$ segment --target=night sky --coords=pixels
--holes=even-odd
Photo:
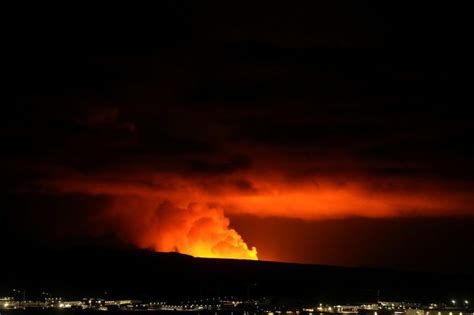
[[[161,1],[154,8],[105,7],[15,8],[10,13],[10,22],[4,42],[8,56],[3,58],[5,80],[1,120],[1,186],[0,234],[11,243],[59,247],[85,242],[97,247],[128,246],[159,251],[174,251],[204,257],[257,259],[305,263],[437,271],[474,271],[474,123],[469,79],[466,20],[462,9],[449,5],[407,5],[377,1],[280,3],[264,2]]]

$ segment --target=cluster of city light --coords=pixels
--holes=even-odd
[[[312,315],[314,311],[322,313],[343,314],[355,314],[362,310],[369,315],[377,315],[382,312],[392,311],[394,315],[400,314],[409,315],[474,315],[474,313],[470,307],[470,301],[466,299],[458,299],[454,298],[444,303],[423,304],[410,302],[376,302],[367,304],[339,305],[319,303],[313,307],[306,307],[291,311],[282,306],[269,305],[268,299],[240,299],[232,297],[222,297],[182,301],[178,303],[174,303],[133,300],[107,300],[100,298],[84,298],[74,301],[66,301],[59,297],[52,297],[48,294],[42,294],[48,296],[41,300],[19,300],[14,297],[6,297],[0,298],[0,309],[22,309],[35,307],[44,308],[57,308],[61,309],[74,308],[100,310],[107,310],[111,307],[122,309],[159,310],[185,311],[196,310],[212,310],[216,311],[227,310],[243,310],[245,314],[250,312],[259,313],[265,312],[269,315],[280,314],[300,314],[300,311],[306,312]]]

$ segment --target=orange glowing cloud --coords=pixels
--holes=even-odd
[[[171,174],[163,173],[151,175],[147,185],[139,178],[122,179],[106,177],[78,177],[66,179],[50,180],[46,186],[55,191],[65,193],[83,192],[96,195],[129,196],[153,201],[170,200],[181,207],[186,207],[191,203],[218,205],[229,213],[298,218],[303,219],[315,219],[338,218],[352,216],[374,217],[423,216],[451,216],[473,214],[470,205],[473,200],[470,192],[430,183],[417,183],[416,187],[408,180],[393,180],[388,188],[384,188],[385,183],[381,182],[369,185],[361,178],[356,178],[343,184],[330,178],[324,178],[316,182],[309,180],[302,180],[298,182],[288,182],[284,177],[271,175],[246,174],[253,189],[241,189],[235,184],[242,175],[230,176],[226,178],[186,178]]]
[[[228,195],[224,199],[228,204],[227,210],[231,211],[261,216],[271,216],[297,218],[310,220],[339,218],[355,216],[370,217],[374,218],[379,217],[422,216],[438,216],[467,215],[473,212],[469,205],[472,199],[468,194],[460,192],[443,191],[439,188],[434,190],[428,189],[421,191],[380,191],[367,189],[363,183],[358,182],[342,185],[329,182],[317,183],[306,183],[289,185],[285,183],[275,183],[271,185],[263,184],[257,187],[264,187],[259,194],[247,195]]]
[[[201,257],[257,259],[257,249],[248,246],[237,231],[232,228],[226,214],[249,214],[262,217],[269,216],[313,220],[357,216],[370,217],[431,216],[456,216],[473,214],[469,205],[474,201],[470,194],[427,182],[415,185],[407,180],[392,180],[388,186],[382,181],[373,183],[362,177],[354,176],[352,180],[344,182],[328,177],[317,180],[303,179],[291,182],[283,174],[245,171],[221,176],[185,176],[164,172],[152,174],[128,176],[86,176],[74,174],[42,183],[45,188],[54,193],[79,193],[110,196],[113,201],[111,206],[96,217],[97,224],[115,232],[122,240],[133,243],[143,248],[152,248],[158,251],[175,251]]]
[[[120,236],[123,240],[132,242],[143,248],[151,248],[157,251],[170,252],[175,251],[199,257],[246,259],[257,260],[257,248],[249,248],[240,235],[233,229],[229,227],[229,219],[225,217],[222,209],[215,207],[198,204],[190,204],[184,208],[180,208],[169,202],[165,201],[158,204],[146,200],[134,198],[122,198],[114,202],[111,207],[101,214],[101,221],[111,225],[110,227],[121,232]]]

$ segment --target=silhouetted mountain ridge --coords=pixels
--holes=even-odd
[[[72,297],[80,296],[154,298],[179,299],[218,296],[293,298],[312,300],[339,301],[373,301],[378,290],[384,300],[410,299],[431,301],[439,299],[448,299],[452,296],[472,296],[474,291],[474,277],[470,275],[425,273],[364,268],[351,268],[331,266],[295,264],[276,262],[197,258],[177,253],[159,253],[147,250],[129,249],[101,249],[89,247],[77,247],[65,249],[28,249],[19,247],[12,249],[2,257],[0,266],[3,271],[2,291],[7,291],[12,288],[24,288],[32,297],[42,291],[47,291],[57,296]]]

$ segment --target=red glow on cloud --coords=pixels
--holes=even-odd
[[[132,242],[143,248],[151,248],[157,251],[168,252],[176,251],[198,257],[246,259],[257,260],[257,252],[255,248],[249,248],[240,235],[233,229],[229,227],[229,219],[225,217],[223,210],[217,207],[213,207],[200,204],[191,203],[186,207],[182,208],[165,201],[157,205],[155,202],[136,198],[122,198],[114,202],[111,207],[101,214],[100,221],[105,222],[111,229],[120,231],[120,235],[124,241]]]
[[[322,178],[317,182],[305,179],[294,182],[279,174],[260,174],[248,172],[239,172],[231,175],[221,176],[185,176],[168,173],[157,173],[146,176],[146,182],[142,175],[128,176],[99,176],[89,177],[75,174],[42,183],[52,193],[78,193],[109,196],[113,201],[111,206],[96,216],[97,224],[115,233],[124,241],[133,243],[142,248],[151,248],[157,251],[175,251],[199,257],[257,259],[257,249],[247,245],[239,233],[232,227],[227,215],[249,214],[260,217],[274,217],[313,220],[353,217],[382,218],[416,216],[434,217],[445,216],[459,216],[471,214],[471,209],[466,206],[474,200],[470,195],[461,191],[454,191],[428,182],[415,185],[405,180],[392,181],[389,189],[384,189],[383,183],[374,184],[362,177],[343,183],[330,177]]]

